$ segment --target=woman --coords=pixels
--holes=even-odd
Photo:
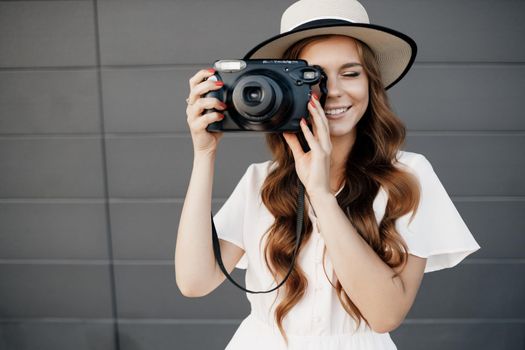
[[[293,272],[281,289],[269,294],[247,294],[252,309],[229,343],[227,349],[396,349],[388,333],[400,325],[414,302],[424,273],[454,266],[470,254],[480,248],[460,216],[427,159],[421,154],[399,150],[405,140],[405,128],[389,107],[386,91],[406,73],[415,58],[415,43],[399,32],[369,24],[365,9],[355,0],[316,1],[302,0],[289,7],[282,17],[281,34],[256,46],[245,58],[275,58],[302,59],[322,67],[327,76],[327,94],[324,109],[319,102],[320,91],[315,87],[308,108],[312,131],[303,119],[300,133],[272,133],[265,136],[274,160],[250,165],[231,195],[214,218],[224,263],[230,273],[235,266],[246,269],[246,284],[248,289],[267,290],[283,281],[291,263],[295,242],[296,201],[299,181],[305,186],[307,199],[302,242]],[[226,279],[215,263],[210,236],[211,226],[206,218],[210,210],[213,161],[221,134],[208,134],[205,126],[220,119],[220,113],[200,114],[207,108],[225,109],[217,99],[198,96],[221,87],[204,80],[214,72],[202,70],[189,80],[191,89],[187,112],[195,150],[194,167],[182,214],[177,241],[176,260],[177,284],[185,296],[207,295]],[[310,150],[304,153],[298,138],[304,138]]]

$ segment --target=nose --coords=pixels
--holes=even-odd
[[[338,79],[333,77],[327,77],[326,87],[328,91],[327,92],[327,98],[332,98],[339,97],[343,94],[342,93],[340,88]]]

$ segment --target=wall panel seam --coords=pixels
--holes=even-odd
[[[36,66],[14,67],[4,66],[0,68],[0,73],[4,71],[8,72],[21,71],[49,71],[72,70],[95,70],[99,69],[106,70],[126,70],[135,69],[139,70],[148,69],[169,69],[192,70],[200,68],[206,68],[214,62],[191,63],[181,62],[181,63],[129,64],[96,65],[62,66]],[[477,67],[481,68],[492,67],[525,67],[525,61],[427,61],[419,60],[413,63],[413,67],[419,66],[432,68],[441,67]]]
[[[109,198],[109,185],[105,130],[103,100],[104,102],[101,63],[100,28],[99,28],[98,5],[98,0],[92,0],[93,13],[95,46],[96,54],[97,78],[98,106],[101,137],[100,136],[102,169],[104,197],[105,197],[104,204],[106,223],[107,254],[109,261],[108,267],[109,271],[109,278],[111,302],[111,310],[113,318],[112,327],[113,325],[113,338],[115,350],[120,350],[120,336],[118,320],[118,312],[115,274],[113,260],[113,246],[111,224],[111,216]]]
[[[430,137],[449,136],[456,136],[460,137],[469,136],[482,136],[493,137],[506,136],[525,137],[525,130],[411,130],[407,129],[407,136],[426,136]],[[66,138],[91,139],[98,139],[102,136],[98,133],[4,133],[0,133],[0,140],[56,139]],[[147,139],[162,138],[184,138],[191,139],[190,133],[186,132],[122,132],[118,133],[107,133],[104,135],[106,139],[130,139],[143,138]],[[228,133],[226,137],[231,138],[249,139],[253,141],[254,134],[262,140],[264,135],[259,135],[258,132],[236,132],[234,133]]]
[[[525,318],[408,318],[403,321],[403,324],[525,324]],[[144,318],[119,318],[121,324],[152,324],[156,325],[169,324],[185,325],[230,324],[235,324],[240,322],[244,319],[234,318],[230,319],[226,318],[186,319],[166,319]],[[37,323],[88,323],[99,324],[111,323],[113,319],[62,318],[1,318],[0,323],[32,322]]]
[[[136,266],[173,266],[173,259],[114,259],[110,260],[106,259],[34,259],[9,258],[0,259],[0,265],[77,265],[84,266],[95,265]],[[466,257],[460,264],[477,265],[525,265],[525,258],[506,258],[502,257],[476,258]],[[442,272],[449,270],[445,269]]]

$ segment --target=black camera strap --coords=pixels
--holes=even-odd
[[[297,212],[296,235],[296,243],[290,269],[282,282],[271,290],[265,291],[251,291],[238,284],[229,274],[224,266],[221,255],[220,249],[220,245],[216,230],[213,219],[213,213],[211,214],[212,232],[212,239],[215,258],[224,274],[231,282],[239,288],[245,291],[253,294],[268,293],[278,289],[288,278],[293,268],[301,240],[304,210],[304,185],[298,179],[299,187],[297,202]]]
[[[272,292],[280,287],[287,279],[293,269],[296,257],[301,240],[304,212],[304,206],[305,188],[301,181],[298,179],[297,217],[296,230],[296,243],[291,265],[289,270],[282,282],[272,289],[267,291],[251,291],[238,284],[227,271],[223,263],[220,250],[220,245],[213,219],[213,213],[211,213],[212,235],[213,246],[215,258],[226,278],[239,288],[249,293],[255,294]],[[327,76],[324,71],[320,66],[316,65],[315,67],[320,71],[321,75],[319,83],[321,92],[320,103],[323,108],[325,104],[327,95]],[[303,135],[299,132],[299,141],[302,147],[305,152],[309,151],[309,147]]]

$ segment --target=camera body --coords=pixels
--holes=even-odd
[[[215,97],[227,105],[226,110],[220,112],[224,114],[224,118],[207,126],[208,132],[227,132],[248,131],[271,132],[296,131],[300,130],[300,121],[303,116],[306,120],[308,116],[307,105],[311,96],[311,86],[319,83],[323,73],[319,66],[309,66],[305,60],[248,59],[249,60],[219,60],[214,63],[215,74],[208,79],[224,82],[222,89],[208,92],[204,97]],[[203,113],[207,113],[216,110],[211,108]]]

